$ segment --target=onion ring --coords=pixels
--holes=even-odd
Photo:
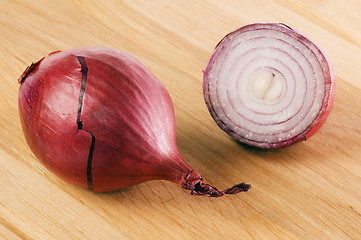
[[[282,23],[255,23],[243,27],[226,35],[216,47],[204,72],[203,87],[204,99],[211,115],[220,128],[237,140],[243,143],[260,148],[278,148],[287,146],[299,141],[308,139],[318,130],[325,121],[332,107],[335,89],[335,79],[333,70],[330,62],[322,50],[308,37],[296,30]]]

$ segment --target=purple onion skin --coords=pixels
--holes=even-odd
[[[255,23],[240,28],[226,35],[217,45],[204,72],[203,87],[203,91],[205,102],[211,115],[219,127],[229,135],[241,143],[258,148],[275,149],[288,146],[300,141],[309,139],[325,122],[332,108],[335,91],[335,78],[332,66],[328,58],[319,46],[309,38],[300,32],[282,23]],[[216,104],[212,99],[216,98],[210,90],[210,84],[215,81],[219,81],[214,76],[218,72],[212,72],[217,65],[223,63],[219,59],[229,54],[231,50],[227,49],[227,45],[231,44],[237,37],[237,36],[247,32],[264,30],[265,29],[276,31],[289,35],[306,46],[312,46],[314,50],[319,57],[319,63],[322,69],[325,83],[324,90],[324,97],[322,101],[322,105],[311,123],[307,126],[299,133],[286,139],[280,141],[268,142],[267,141],[251,139],[242,134],[226,123],[224,118],[220,117],[215,107]],[[273,126],[269,126],[270,130]]]
[[[249,190],[250,185],[241,184],[222,191],[202,182],[202,176],[185,162],[177,150],[174,109],[170,96],[159,80],[139,61],[130,55],[113,49],[97,47],[88,47],[53,53],[27,68],[20,78],[19,101],[19,110],[23,131],[28,144],[41,163],[63,180],[78,186],[90,188],[97,192],[114,191],[152,180],[168,180],[180,184],[183,188],[191,190],[191,194],[217,197]]]

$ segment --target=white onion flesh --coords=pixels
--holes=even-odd
[[[204,73],[204,94],[206,103],[211,114],[221,128],[236,139],[250,145],[263,148],[276,148],[289,145],[299,140],[308,138],[308,134],[312,133],[319,128],[325,120],[332,106],[334,87],[334,76],[330,63],[323,52],[316,44],[303,34],[283,24],[273,23],[258,23],[243,27],[227,35],[217,46]]]

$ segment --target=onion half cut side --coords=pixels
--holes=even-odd
[[[240,142],[260,148],[278,148],[290,145],[300,140],[305,140],[312,136],[321,126],[325,121],[332,107],[335,88],[335,79],[331,64],[324,53],[313,41],[303,34],[284,24],[278,23],[255,23],[241,28],[225,36],[217,46],[204,72],[203,91],[206,104],[212,116],[220,128]]]

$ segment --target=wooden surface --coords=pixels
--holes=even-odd
[[[211,0],[205,1],[183,0],[122,1],[48,0],[0,0],[0,229],[0,239],[361,239],[361,106],[361,2],[357,0],[288,1],[284,0],[267,1]],[[28,148],[21,130],[17,107],[18,78],[28,65],[55,50],[62,50],[82,46],[109,46],[131,53],[149,67],[168,89],[175,105],[179,149],[186,161],[201,173],[207,182],[222,188],[244,181],[252,184],[251,192],[215,199],[193,196],[176,184],[163,181],[154,181],[111,193],[96,193],[70,185],[59,179],[41,165]],[[284,22],[307,34],[323,48],[332,62],[336,73],[336,94],[334,107],[325,125],[310,140],[281,150],[267,151],[251,149],[236,143],[220,130],[211,118],[205,105],[202,93],[202,73],[216,44],[227,33],[246,24],[259,21]]]

